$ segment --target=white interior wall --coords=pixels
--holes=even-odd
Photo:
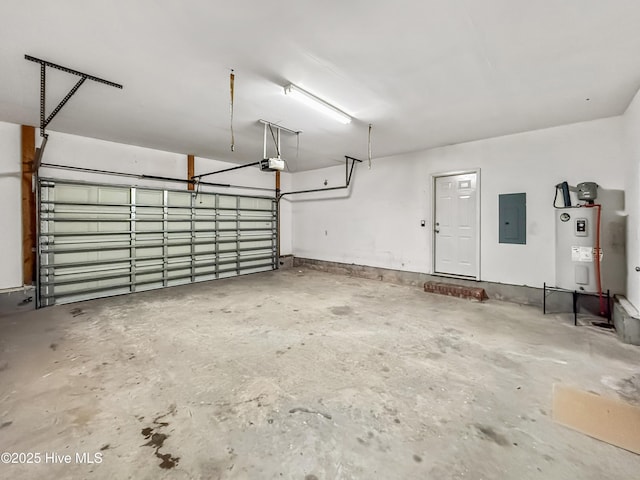
[[[22,286],[22,239],[21,184],[21,130],[19,125],[0,122],[0,226],[0,286],[0,290],[18,287]]]
[[[630,159],[628,163],[625,177],[626,203],[625,210],[628,215],[627,236],[628,267],[627,272],[627,299],[640,311],[640,272],[636,272],[635,268],[640,266],[640,223],[639,219],[640,213],[640,92],[638,92],[623,117],[625,137]]]
[[[629,251],[637,251],[637,209],[639,141],[635,140],[635,162],[627,162],[623,144],[623,130],[629,133],[640,126],[640,101],[636,100],[625,116],[600,120],[451,146],[376,160],[370,171],[365,163],[357,165],[351,189],[319,194],[310,194],[287,197],[281,202],[281,253],[311,258],[428,273],[432,272],[431,174],[475,168],[481,168],[482,253],[481,258],[481,280],[541,287],[542,282],[554,283],[554,223],[551,203],[555,184],[565,179],[574,185],[580,181],[593,180],[601,185],[603,192],[627,189],[633,197],[627,199],[627,212],[631,216],[629,234]],[[120,144],[51,131],[44,162],[151,175],[185,177],[186,155]],[[20,126],[0,122],[0,194],[4,229],[0,234],[0,288],[19,287],[21,282],[20,148]],[[497,243],[497,194],[527,192],[527,245],[503,245]],[[282,175],[282,190],[317,188],[344,184],[344,164],[326,169]],[[182,189],[185,185],[43,168],[41,174],[49,177]],[[210,177],[208,181],[273,189],[274,176],[252,167]],[[620,248],[619,225],[612,225],[614,229],[603,226],[605,256]],[[227,163],[196,157],[196,174],[232,166]],[[204,187],[203,190],[268,196],[267,191]],[[619,272],[604,285],[615,292],[625,292],[625,282]],[[637,306],[637,282],[630,257],[629,270],[630,298]],[[422,219],[427,221],[427,227],[419,227]]]
[[[307,194],[293,197],[293,244],[294,256],[419,272],[432,273],[431,174],[481,168],[481,279],[486,281],[542,287],[543,282],[555,284],[555,223],[552,203],[555,185],[566,179],[572,186],[582,181],[597,181],[606,197],[620,199],[624,185],[626,157],[622,147],[622,118],[615,117],[450,146],[409,154],[374,160],[372,170],[365,163],[359,165],[350,192]],[[498,194],[520,192],[527,193],[527,245],[498,244]],[[319,188],[328,180],[328,187],[344,183],[344,166],[299,173],[293,176],[294,189]],[[603,224],[603,249],[608,257],[624,258],[624,238],[619,219],[610,210]],[[604,286],[614,292],[625,292],[625,274],[610,271]],[[426,227],[419,226],[422,219],[427,221]]]
[[[280,255],[289,255],[293,254],[292,223],[292,206],[290,202],[284,201],[280,201]],[[292,174],[282,172],[281,175],[281,192],[291,191],[292,187]]]
[[[130,173],[181,178],[186,178],[187,164],[186,154],[178,154],[50,131],[43,159],[45,163]],[[22,286],[20,156],[20,125],[0,123],[0,196],[3,228],[0,232],[0,289]],[[257,166],[243,169],[207,177],[202,180],[214,183],[238,185],[251,188],[235,188],[202,186],[201,191],[260,196],[274,196],[275,174],[260,171]],[[127,185],[136,185],[160,188],[186,189],[186,184],[148,180],[43,167],[40,172],[41,177]],[[281,215],[281,254],[291,254],[291,208],[284,204]],[[195,157],[195,173],[198,174],[236,166],[230,163]],[[291,185],[290,174],[283,172],[280,176],[283,190]],[[35,142],[39,145],[41,140],[38,135]]]

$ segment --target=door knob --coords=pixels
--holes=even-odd
[[[635,269],[636,272],[640,272],[640,266],[636,266]]]
[[[436,232],[434,233],[438,233],[441,231],[438,229],[433,230]],[[640,267],[638,267],[639,272],[640,271]]]

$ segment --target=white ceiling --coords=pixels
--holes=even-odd
[[[378,157],[478,139],[621,114],[640,85],[640,2],[636,0],[296,0],[282,1],[232,0],[113,0],[98,2],[82,0],[1,0],[0,5],[0,121],[37,125],[39,121],[39,65],[23,60],[26,53],[125,85],[123,91],[87,81],[50,125],[48,129],[240,163],[255,161],[262,157],[262,118],[302,132],[297,150],[295,136],[283,134],[283,156],[293,172],[340,163],[344,155],[367,157],[367,124],[373,123],[373,157]],[[284,96],[283,85],[295,82],[355,117],[354,123],[344,126]],[[78,78],[48,69],[48,113]],[[235,69],[235,153],[230,151],[229,106],[229,69]]]

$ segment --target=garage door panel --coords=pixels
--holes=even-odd
[[[50,233],[61,233],[94,232],[120,232],[129,231],[130,224],[129,220],[117,222],[99,222],[87,220],[83,221],[66,221],[59,217],[55,217],[55,223],[51,226]]]
[[[154,246],[152,247],[138,247],[135,249],[136,259],[148,257],[159,257],[164,255],[164,248],[161,246]]]
[[[138,218],[135,224],[135,232],[154,232],[163,231],[164,225],[162,221],[143,221]]]
[[[269,248],[271,244],[271,240],[259,240],[245,239],[241,239],[240,247],[244,249],[258,249]]]
[[[185,239],[190,240],[191,238],[191,231],[187,229],[182,231],[176,232],[167,231],[166,236],[169,243],[181,243],[185,241]]]
[[[129,286],[125,286],[118,288],[113,288],[105,290],[100,289],[81,292],[80,293],[60,294],[51,297],[47,297],[49,300],[56,299],[56,303],[62,304],[63,303],[70,303],[84,301],[93,299],[118,295],[129,293]]]
[[[233,196],[224,195],[220,195],[218,201],[219,201],[218,206],[218,208],[237,208],[237,197]]]
[[[120,250],[94,251],[59,253],[51,253],[47,254],[47,259],[49,264],[72,264],[81,265],[87,263],[99,261],[111,261],[124,259],[128,259],[130,255],[129,249],[124,249]]]
[[[207,220],[196,220],[194,226],[195,230],[205,230],[209,231],[216,230],[217,225],[215,221]]]
[[[130,204],[130,189],[116,186],[111,186],[84,184],[65,184],[63,187],[55,191],[55,197],[57,202],[66,203],[66,202],[82,204],[94,204],[98,203],[107,204]]]
[[[207,274],[197,275],[196,277],[196,281],[200,282],[201,281],[207,281],[214,280],[217,278],[219,278],[216,273],[209,273]]]
[[[71,282],[85,282],[107,277],[115,278],[116,277],[125,277],[130,276],[130,268],[128,264],[120,264],[119,267],[108,266],[88,267],[82,268],[56,269],[55,273],[56,277],[56,283],[63,284]]]
[[[216,207],[216,195],[213,194],[199,193],[196,198],[195,204],[197,208],[205,209],[206,208],[211,209]]]
[[[220,243],[219,246],[219,251],[222,252],[227,252],[231,251],[235,252],[236,251],[238,247],[236,242],[231,242],[229,243]]]
[[[137,275],[145,274],[150,273],[158,273],[159,271],[161,274],[164,267],[164,260],[146,260],[148,261],[137,259],[136,262],[136,269]]]
[[[217,217],[217,228],[221,231],[236,231],[238,228],[238,222],[237,217],[223,216]]]
[[[129,188],[106,186],[96,186],[97,194],[97,203],[108,204],[129,204],[131,199],[130,194],[131,193]]]
[[[211,244],[198,244],[194,246],[194,254],[196,254],[196,259],[201,258],[201,256],[215,256],[216,251],[216,247],[215,242]]]
[[[82,290],[95,289],[105,289],[122,286],[129,283],[129,275],[123,275],[118,278],[111,278],[103,280],[82,280]],[[71,284],[54,285],[54,294],[57,295],[77,292],[79,290],[77,285]]]
[[[209,232],[194,232],[195,237],[196,239],[196,243],[208,243],[215,244],[218,237],[218,236],[216,231],[213,231]]]
[[[270,199],[251,197],[239,197],[238,208],[241,209],[264,210],[268,210],[271,208],[271,204]]]
[[[55,271],[55,275],[59,277],[62,281],[66,278],[82,278],[83,275],[89,278],[95,278],[95,277],[108,274],[114,271],[129,271],[131,262],[127,261],[111,263],[105,265],[99,264],[92,264],[63,267],[51,267],[51,269]]]
[[[175,256],[167,258],[168,271],[174,270],[179,267],[191,266],[191,256]]]
[[[160,288],[163,288],[165,285],[161,282],[154,282],[152,283],[144,284],[140,284],[136,286],[136,291],[139,292],[152,290]]]
[[[82,183],[47,179],[40,181],[39,259],[40,264],[38,296],[39,306],[43,306],[232,276],[276,268],[275,202],[273,198],[240,196]]]
[[[136,247],[138,248],[147,246],[147,247],[155,245],[162,244],[164,238],[162,234],[154,234],[144,235],[138,234],[136,237]]]
[[[184,192],[168,191],[168,197],[167,204],[170,206],[175,206],[177,207],[182,206],[187,207],[191,207],[192,199],[192,194],[189,192]]]
[[[55,239],[55,246],[60,248],[77,246],[75,245],[90,246],[95,244],[114,245],[119,245],[128,246],[130,241],[130,236],[127,234],[117,234],[117,233],[101,235],[94,235],[80,234],[83,232],[77,232],[78,235],[69,234],[63,235],[57,235]]]
[[[164,191],[160,190],[156,190],[146,189],[137,188],[135,192],[136,204],[143,206],[163,205],[164,201]]]
[[[191,230],[191,221],[170,221],[168,224],[168,231],[182,231]]]
[[[56,206],[55,211],[56,215],[66,217],[95,218],[99,218],[107,215],[117,217],[128,217],[130,206],[117,206],[113,205],[98,207],[94,205],[74,205],[60,204]]]
[[[163,276],[162,272],[156,272],[152,273],[143,273],[137,275],[137,280],[140,284],[155,283],[162,283],[162,276]]]

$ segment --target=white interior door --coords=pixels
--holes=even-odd
[[[439,273],[477,278],[478,256],[478,233],[477,196],[477,172],[435,177],[434,255],[435,273]]]

